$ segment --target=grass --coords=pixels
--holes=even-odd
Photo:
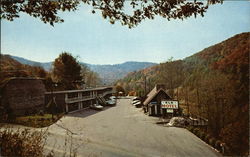
[[[61,118],[64,115],[62,114],[58,114],[53,116],[53,120],[51,114],[45,114],[43,115],[31,115],[27,116],[17,117],[16,118],[13,123],[18,124],[20,124],[26,126],[39,128],[44,127],[50,126],[51,125]]]

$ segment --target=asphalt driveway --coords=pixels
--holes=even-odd
[[[191,133],[185,129],[173,127],[163,127],[165,126],[155,124],[158,119],[159,118],[146,116],[140,109],[136,108],[130,104],[131,99],[118,99],[116,107],[107,107],[102,111],[96,111],[89,109],[71,114],[69,114],[53,125],[49,129],[49,136],[46,147],[48,149],[54,149],[55,155],[65,153],[65,155],[70,155],[70,152],[76,151],[78,156],[168,156],[181,157],[185,156],[196,157],[203,157],[201,156],[212,157],[219,156],[221,155]]]

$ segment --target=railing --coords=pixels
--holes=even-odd
[[[103,92],[105,93],[89,96],[79,97],[69,98],[65,98],[65,102],[68,103],[74,103],[78,102],[85,101],[92,99],[95,99],[97,97],[103,97],[109,94],[111,94],[114,92],[112,91],[106,91],[108,92]]]
[[[103,97],[109,94],[112,94],[114,92],[112,91],[106,91],[108,92],[104,92],[102,95]]]
[[[198,116],[194,115],[190,115],[189,119],[190,119],[192,127],[193,126],[207,126],[208,124],[208,120],[205,118]]]

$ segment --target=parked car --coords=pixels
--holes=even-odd
[[[107,105],[112,106],[116,105],[116,100],[114,99],[109,99],[107,100],[106,101]]]
[[[118,98],[114,96],[110,96],[112,97],[109,97],[109,99],[116,99]]]
[[[142,101],[138,100],[134,100],[133,102],[132,100],[132,105],[136,104],[137,103]]]
[[[97,110],[102,110],[103,108],[104,107],[98,104],[93,104],[89,106],[91,107],[89,108]]]
[[[131,100],[135,101],[136,100],[140,100],[140,98],[139,97],[135,97]]]
[[[142,105],[141,101],[139,101],[133,104],[133,105],[137,107],[141,107]]]

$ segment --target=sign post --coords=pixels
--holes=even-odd
[[[166,112],[169,113],[173,113],[173,109],[166,109]]]

